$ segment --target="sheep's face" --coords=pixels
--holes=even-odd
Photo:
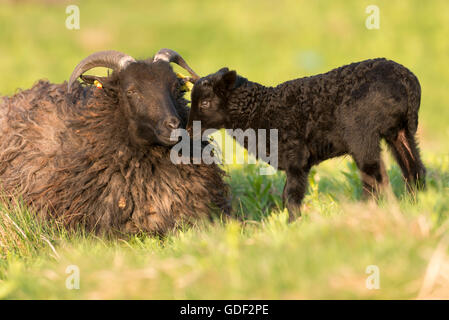
[[[230,91],[234,87],[237,76],[235,71],[231,71],[227,68],[223,68],[217,72],[200,79],[195,84],[192,91],[192,101],[188,124],[188,128],[192,127],[193,121],[201,121],[201,127],[203,130],[211,128],[223,128],[229,125],[229,114],[227,110],[227,99]]]
[[[119,77],[120,95],[123,100],[121,104],[129,119],[129,131],[132,141],[140,145],[144,145],[161,144],[167,146],[173,145],[177,142],[170,140],[171,133],[181,125],[181,120],[176,110],[177,97],[179,96],[180,84],[178,79],[169,64],[163,61],[159,61],[154,63],[138,62],[130,64],[127,68],[120,72]]]
[[[92,76],[82,76],[83,80],[89,83],[93,83],[95,79],[100,82],[105,92],[119,97],[120,102],[120,106],[123,110],[124,115],[128,121],[128,128],[131,143],[137,146],[142,147],[158,144],[166,146],[174,145],[177,141],[170,140],[171,132],[181,126],[181,119],[177,112],[176,104],[181,90],[181,85],[179,80],[176,76],[168,62],[162,61],[153,62],[151,61],[138,61],[130,64],[123,70],[110,77],[105,78]]]

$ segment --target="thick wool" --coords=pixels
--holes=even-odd
[[[227,186],[223,181],[224,172],[215,165],[176,165],[170,162],[170,148],[155,145],[143,150],[133,147],[128,138],[127,122],[118,105],[118,100],[107,95],[101,90],[76,83],[72,90],[72,96],[67,95],[67,84],[53,84],[40,80],[36,85],[11,97],[5,97],[0,103],[0,184],[3,192],[10,196],[20,196],[26,204],[34,206],[43,217],[60,219],[69,227],[82,227],[99,232],[124,232],[129,233],[144,232],[162,234],[180,224],[191,223],[196,219],[209,217],[213,207],[224,212],[229,212]],[[188,110],[180,90],[176,109],[185,124]]]
[[[365,193],[375,193],[378,187],[387,184],[388,178],[381,158],[380,140],[384,139],[391,148],[402,170],[408,185],[413,185],[419,181],[423,186],[425,177],[425,169],[421,161],[414,136],[417,130],[421,92],[418,80],[408,69],[397,63],[384,59],[374,59],[351,64],[338,68],[326,73],[285,82],[275,87],[267,87],[238,76],[227,68],[201,79],[195,84],[192,94],[192,106],[189,123],[195,120],[202,120],[202,129],[223,127],[237,129],[278,129],[279,168],[286,171],[287,181],[284,191],[284,201],[287,201],[291,209],[298,209],[306,191],[307,177],[311,167],[327,159],[344,155],[352,155],[361,173]]]

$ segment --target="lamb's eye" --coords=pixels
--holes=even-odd
[[[210,106],[210,101],[208,100],[203,100],[200,105],[200,108],[204,109],[208,109]]]

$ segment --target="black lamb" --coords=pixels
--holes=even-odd
[[[401,169],[408,188],[416,186],[425,187],[425,168],[421,160],[415,136],[417,129],[421,92],[420,85],[415,75],[401,64],[381,58],[354,63],[337,68],[326,73],[285,82],[275,87],[268,87],[249,81],[226,68],[200,79],[195,83],[192,93],[192,105],[188,124],[189,128],[195,120],[201,121],[202,129],[214,128],[243,129],[278,129],[279,169],[286,171],[287,180],[284,188],[283,199],[288,208],[291,220],[300,213],[299,209],[307,187],[307,177],[311,167],[327,159],[348,154],[353,157],[361,173],[365,198],[368,194],[375,195],[388,184],[388,178],[381,156],[380,140],[385,139]]]

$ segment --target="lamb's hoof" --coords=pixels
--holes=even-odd
[[[288,207],[288,215],[289,213],[288,222],[291,223],[292,223],[299,219],[301,216],[301,212],[299,208],[300,207],[294,207],[292,208]]]

